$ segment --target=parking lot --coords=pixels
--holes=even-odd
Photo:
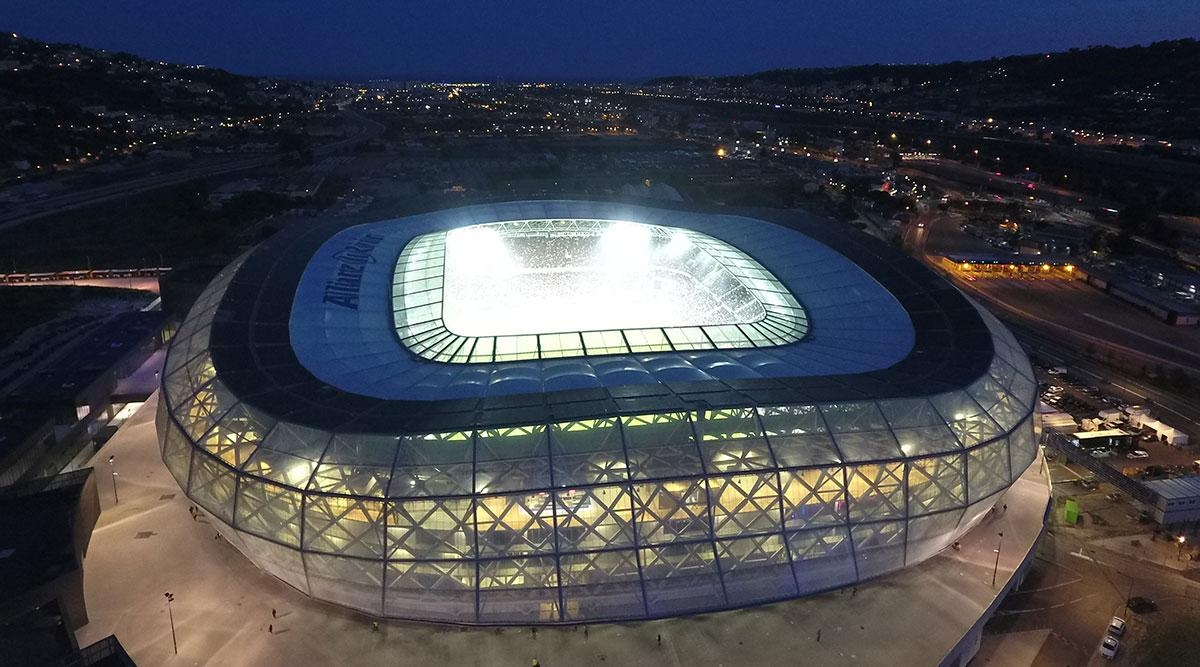
[[[1134,427],[1123,417],[1099,423],[1093,431],[1117,429],[1132,433],[1132,437],[1098,438],[1090,445],[1085,437],[1079,441],[1096,459],[1105,460],[1112,467],[1133,478],[1148,480],[1200,472],[1194,462],[1198,457],[1191,445],[1178,447],[1161,442],[1150,429]],[[1056,410],[1068,414],[1081,424],[1086,420],[1097,420],[1102,410],[1133,410],[1141,406],[1131,405],[1119,397],[1104,393],[1100,388],[1078,381],[1062,368],[1038,368],[1042,401]],[[1080,431],[1088,430],[1080,426]]]

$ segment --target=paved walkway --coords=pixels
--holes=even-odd
[[[735,611],[660,621],[556,628],[465,628],[386,622],[373,634],[370,618],[310,599],[253,566],[203,522],[190,519],[188,503],[159,459],[153,427],[154,396],[93,459],[102,474],[99,490],[103,510],[85,561],[85,593],[91,622],[77,633],[82,646],[114,633],[139,665],[368,665],[387,664],[528,666],[535,657],[544,666],[664,664],[669,665],[805,664],[810,665],[928,665],[937,663],[995,597],[991,581],[997,531],[1005,532],[997,586],[1002,586],[1036,537],[1047,496],[1046,480],[1034,466],[997,502],[1009,504],[1008,512],[997,512],[962,540],[961,552],[948,551],[925,563],[865,585],[810,598]],[[171,593],[180,655],[174,656],[164,592]],[[106,460],[114,454],[120,503],[114,507]]]

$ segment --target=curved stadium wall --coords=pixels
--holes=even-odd
[[[472,624],[564,623],[660,617],[758,604],[850,585],[918,563],[943,549],[974,524],[1036,457],[1031,415],[1036,388],[1028,361],[1011,335],[982,309],[965,307],[986,339],[983,361],[958,373],[958,381],[897,382],[897,391],[833,390],[818,380],[784,391],[730,393],[674,402],[640,396],[567,410],[514,393],[504,410],[464,409],[425,425],[407,416],[390,425],[379,414],[420,411],[424,402],[366,397],[332,387],[292,357],[272,367],[269,350],[297,347],[294,313],[242,339],[222,327],[240,319],[238,289],[253,296],[271,285],[253,269],[264,253],[284,254],[281,245],[253,250],[222,272],[198,299],[172,343],[164,371],[157,422],[163,461],[190,498],[218,519],[218,530],[255,564],[306,594],[378,616]],[[234,363],[297,371],[317,403],[345,401],[348,419],[324,422],[304,406],[287,406]],[[904,299],[917,333],[905,363],[935,363],[913,355],[949,342],[925,339],[918,312]],[[869,245],[942,296],[949,288],[923,269]],[[796,292],[812,330],[797,334],[811,338],[822,331],[820,300]],[[624,208],[623,219],[650,219],[655,209]],[[501,206],[481,215],[484,221],[514,220]],[[405,235],[389,259],[394,266],[414,233]],[[630,388],[617,381],[604,390],[619,398]],[[414,364],[435,363],[413,352]],[[688,225],[685,211],[671,221]],[[602,206],[593,217],[611,216]],[[273,334],[276,348],[262,345]]]

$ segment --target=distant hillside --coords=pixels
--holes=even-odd
[[[1185,39],[1128,47],[1097,46],[1056,53],[1009,56],[976,61],[918,65],[868,65],[834,68],[779,69],[738,76],[714,77],[665,76],[650,83],[680,85],[692,84],[757,90],[793,89],[800,95],[817,96],[831,92],[853,99],[871,100],[875,108],[967,112],[977,110],[1029,117],[1085,116],[1105,121],[1108,116],[1137,121],[1137,114],[1150,114],[1145,123],[1174,125],[1184,136],[1197,136],[1193,121],[1200,106],[1200,41]],[[1188,117],[1170,117],[1182,113]]]
[[[159,145],[175,137],[201,137],[223,128],[224,122],[301,109],[314,99],[311,84],[242,76],[198,65],[182,65],[145,59],[126,53],[104,51],[71,44],[52,44],[4,33],[0,35],[0,181],[23,172],[36,173],[129,150],[140,145]]]

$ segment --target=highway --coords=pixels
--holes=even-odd
[[[1078,281],[983,279],[969,281],[950,275],[957,287],[984,303],[1010,328],[1020,341],[1044,360],[1070,367],[1075,374],[1128,403],[1152,406],[1165,421],[1200,438],[1200,402],[1152,384],[1139,376],[1142,367],[1149,371],[1181,368],[1194,377],[1200,377],[1200,331],[1167,325],[1136,309]],[[920,211],[914,224],[908,225],[903,239],[917,257],[936,269],[936,256],[941,253],[992,250],[986,244],[958,230],[958,216],[933,211]]]

